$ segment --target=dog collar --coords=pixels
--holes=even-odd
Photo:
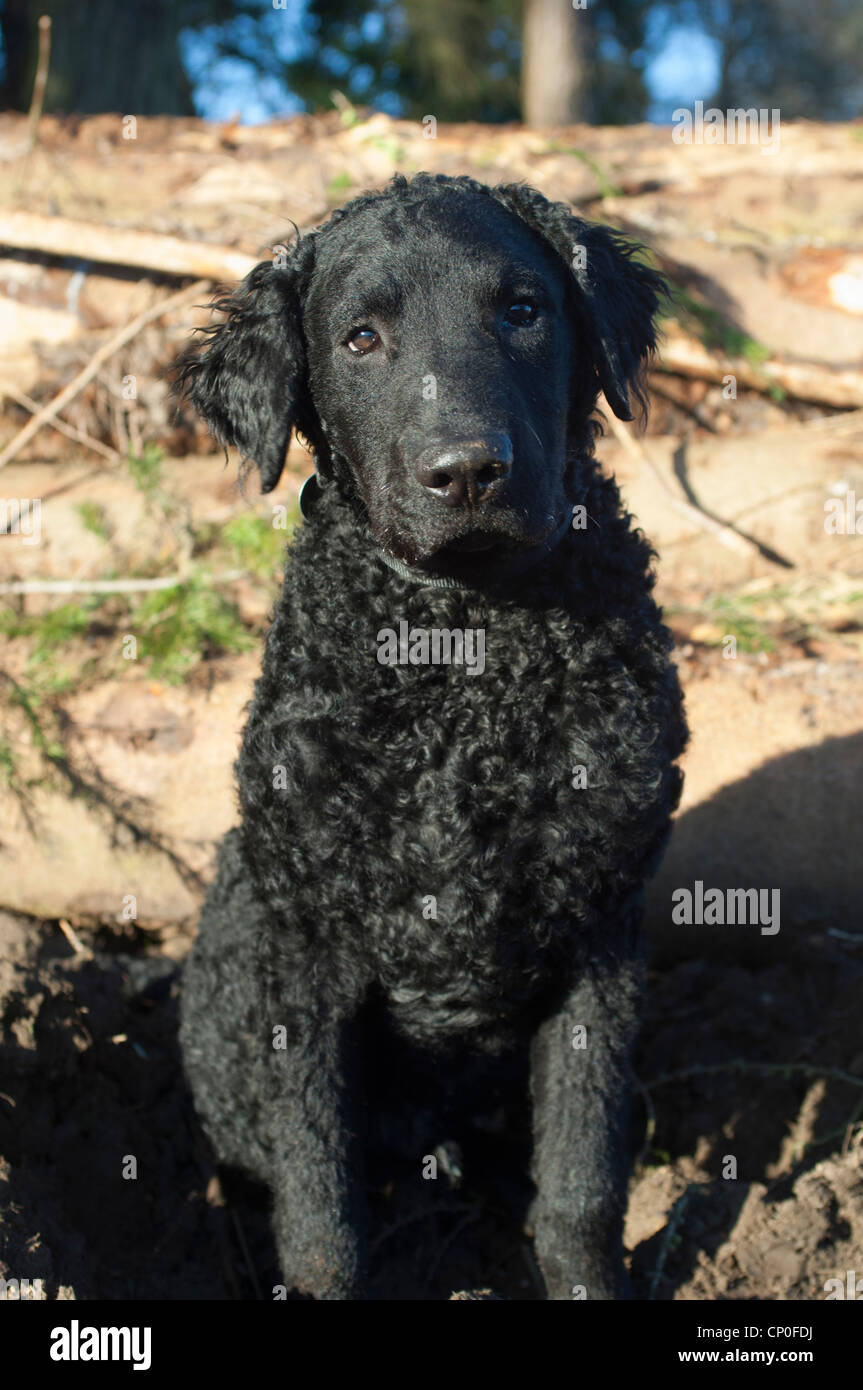
[[[525,551],[520,563],[516,563],[508,567],[506,573],[501,578],[503,582],[530,571],[556,550],[571,527],[573,508],[569,507],[565,513],[563,519],[556,529],[541,545]],[[376,550],[379,559],[400,576],[430,587],[450,589],[467,589],[483,587],[470,581],[426,572],[404,564],[378,546]]]
[[[375,554],[386,566],[401,577],[429,587],[445,589],[467,589],[481,587],[467,580],[426,572],[407,565],[397,559],[380,546],[375,546]],[[505,578],[515,577],[532,569],[556,549],[570,529],[573,508],[568,508],[562,521],[553,533],[540,545],[525,552],[521,563],[508,568]],[[321,495],[321,483],[317,474],[311,474],[302,484],[298,500],[299,509],[304,519],[309,520]]]
[[[471,587],[467,583],[451,577],[426,573],[413,568],[401,562],[386,552],[383,548],[378,546],[376,550],[377,557],[394,572],[403,578],[417,582],[429,587],[451,589]]]

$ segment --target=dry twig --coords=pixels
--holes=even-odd
[[[176,573],[172,575],[154,578],[86,580],[82,579],[60,580],[31,580],[7,581],[0,583],[0,594],[30,595],[37,594],[65,595],[79,593],[89,594],[112,593],[123,594],[158,591],[178,587],[187,581],[188,575],[184,573]],[[212,576],[213,583],[232,583],[244,577],[245,570],[228,570]]]
[[[45,88],[49,69],[52,21],[50,16],[42,15],[38,22],[38,52],[36,72],[28,117],[28,134],[29,151],[33,149],[38,139],[38,130],[43,108]]]
[[[668,497],[670,507],[688,519],[695,525],[713,535],[722,545],[739,553],[762,558],[768,558],[760,547],[731,527],[718,522],[712,517],[676,494],[658,466],[644,447],[608,407],[606,413],[613,433],[632,459],[648,469]],[[782,564],[783,570],[789,566]]]
[[[111,462],[118,462],[121,456],[118,452],[59,418],[54,418],[45,422],[68,438],[97,453]],[[40,405],[24,393],[4,382],[0,386],[0,396],[5,395],[29,411],[34,416],[40,412]]]
[[[200,280],[147,309],[120,330],[98,349],[85,368],[45,407],[25,425],[0,454],[0,468],[8,464],[37,433],[43,425],[52,421],[80,392],[98,372],[103,363],[134,337],[149,323],[165,314],[188,303],[208,288],[209,280]]]

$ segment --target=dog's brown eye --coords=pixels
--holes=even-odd
[[[360,328],[352,332],[347,340],[347,345],[351,352],[357,355],[363,355],[376,349],[380,344],[380,338],[376,331],[369,328]]]
[[[504,315],[506,322],[514,328],[525,328],[528,324],[533,322],[539,312],[535,304],[531,304],[526,300],[521,299],[515,304],[511,304]]]

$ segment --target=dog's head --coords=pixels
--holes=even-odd
[[[300,241],[288,256],[258,265],[233,295],[216,302],[225,317],[184,365],[183,378],[190,400],[222,443],[234,445],[259,466],[265,492],[277,485],[293,427],[311,443],[321,477],[334,477],[359,499],[375,539],[398,560],[435,571],[505,567],[511,557],[548,543],[579,498],[579,461],[592,453],[594,407],[601,388],[618,417],[631,420],[630,396],[643,405],[642,372],[655,344],[654,322],[663,279],[633,257],[633,246],[524,186],[486,187],[470,179],[421,175],[409,181],[398,175],[382,193],[357,198]]]

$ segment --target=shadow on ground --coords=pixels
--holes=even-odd
[[[656,943],[645,1025],[634,1063],[641,1087],[633,1108],[631,1144],[638,1161],[631,1194],[629,1224],[634,1287],[639,1298],[816,1298],[826,1278],[842,1273],[863,1235],[863,1186],[854,1136],[863,1108],[863,1050],[859,1006],[863,981],[863,932],[846,915],[847,876],[834,883],[827,863],[824,880],[782,900],[782,930],[765,938],[752,926],[664,930]],[[0,1274],[45,1280],[49,1296],[116,1299],[269,1298],[278,1278],[263,1192],[231,1181],[224,1202],[182,1078],[176,1035],[181,966],[161,953],[153,932],[119,938],[104,930],[87,938],[93,955],[77,953],[58,926],[4,915],[0,925]],[[529,1240],[494,1190],[493,1173],[467,1174],[461,1187],[421,1181],[394,1168],[371,1191],[375,1294],[378,1298],[443,1299],[457,1289],[490,1287],[507,1300],[543,1296]],[[765,825],[775,856],[755,884],[771,887],[774,864],[795,883],[794,838],[807,833],[806,807],[826,806],[837,767],[846,781],[850,758],[860,763],[860,739],[832,740],[823,763],[805,753],[775,760],[682,818],[674,852],[674,870],[716,886],[754,886],[732,855],[747,826]],[[831,864],[857,853],[859,823],[842,825],[833,817]],[[797,816],[770,825],[778,800]],[[786,867],[775,845],[787,837]]]

